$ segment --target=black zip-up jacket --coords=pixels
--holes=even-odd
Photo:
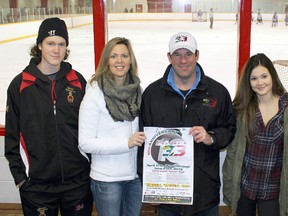
[[[184,215],[191,215],[197,212],[202,211],[219,204],[220,198],[219,155],[220,150],[228,146],[231,142],[234,136],[236,124],[236,120],[232,105],[230,94],[224,86],[204,74],[203,70],[199,64],[197,64],[201,72],[201,80],[196,89],[191,92],[185,99],[168,85],[167,80],[170,69],[172,65],[168,66],[163,77],[148,86],[143,93],[140,118],[141,122],[140,128],[147,126],[162,127],[183,127],[202,126],[211,134],[214,139],[214,143],[210,146],[200,143],[194,143],[194,194],[192,206],[165,205],[165,207],[173,209],[177,212],[181,210]],[[143,153],[144,147],[140,147],[138,155],[138,174],[142,177],[143,163]]]
[[[25,179],[34,183],[47,183],[62,182],[83,174],[89,176],[90,164],[88,158],[81,154],[78,148],[78,117],[79,107],[85,92],[86,82],[83,76],[79,73],[73,70],[70,64],[62,61],[60,69],[53,81],[39,71],[36,60],[31,59],[29,65],[18,75],[13,79],[8,88],[7,93],[7,103],[5,133],[5,155],[9,163],[10,170],[13,176],[16,186]]]

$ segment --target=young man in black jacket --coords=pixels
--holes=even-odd
[[[151,84],[144,90],[142,103],[141,116],[142,126],[165,127],[191,127],[189,133],[193,136],[194,144],[194,184],[193,205],[174,205],[162,204],[157,207],[161,216],[217,216],[220,197],[219,156],[220,150],[228,146],[234,136],[236,121],[229,93],[225,87],[204,74],[202,67],[197,62],[199,58],[199,52],[197,49],[197,43],[194,37],[188,32],[181,32],[172,36],[169,45],[169,51],[167,55],[170,64],[167,68],[163,77]],[[138,172],[141,177],[143,166],[143,147],[139,149],[138,158]]]
[[[88,156],[78,150],[78,117],[79,107],[85,92],[86,81],[80,73],[72,69],[71,65],[65,61],[69,53],[68,47],[69,41],[67,28],[64,21],[56,17],[44,20],[40,26],[35,46],[31,50],[32,57],[28,66],[18,75],[13,79],[8,88],[7,95],[5,146],[5,155],[9,163],[11,173],[20,192],[21,201],[24,215],[42,215],[57,216],[59,207],[62,216],[88,216],[92,214],[93,197],[90,188],[90,165]]]

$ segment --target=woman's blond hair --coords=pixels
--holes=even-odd
[[[102,52],[96,71],[96,73],[92,75],[92,79],[90,81],[91,85],[94,82],[99,80],[101,76],[106,76],[113,79],[113,75],[109,68],[109,64],[108,64],[111,53],[111,52],[116,45],[122,44],[126,46],[128,50],[131,60],[130,71],[136,75],[138,76],[138,68],[137,63],[131,44],[131,42],[127,39],[123,37],[116,37],[112,39],[105,45],[105,46]]]

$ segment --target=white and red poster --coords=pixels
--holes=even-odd
[[[143,194],[142,201],[149,203],[182,204],[193,205],[194,165],[194,148],[192,136],[188,134],[190,128],[168,128],[146,127],[144,129],[146,137],[144,152],[143,171]]]

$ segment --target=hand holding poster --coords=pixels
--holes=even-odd
[[[190,128],[168,128],[146,127],[144,129],[146,139],[144,151],[143,172],[143,196],[142,201],[150,203],[183,204],[193,204],[193,189],[194,181],[193,183],[194,163],[194,148],[192,136],[188,134]]]

